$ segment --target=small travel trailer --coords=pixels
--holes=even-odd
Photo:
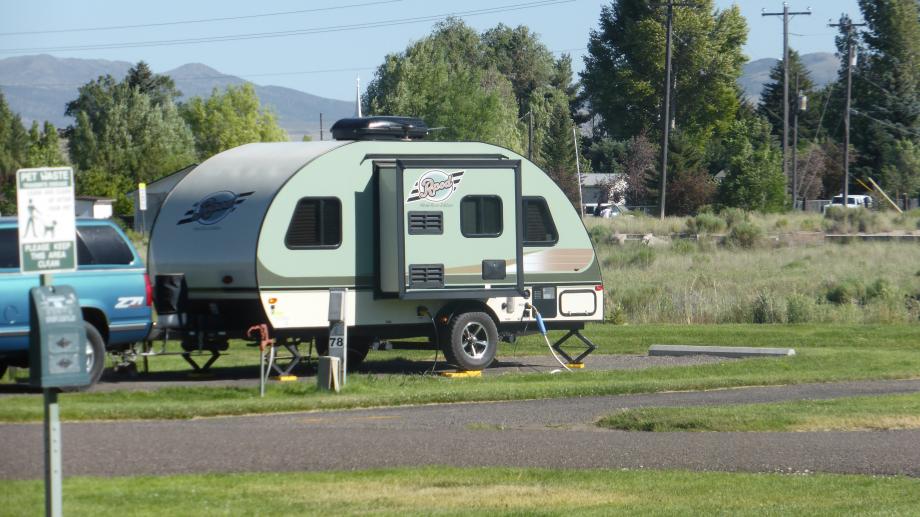
[[[349,365],[359,363],[376,340],[427,336],[441,347],[449,361],[465,370],[485,369],[494,359],[498,342],[535,329],[536,310],[550,329],[580,330],[586,322],[603,320],[604,293],[601,270],[591,241],[576,210],[552,180],[534,164],[507,149],[483,143],[419,141],[428,132],[421,120],[396,117],[342,119],[332,129],[335,141],[247,144],[215,155],[186,175],[166,197],[152,229],[148,260],[151,276],[156,279],[158,308],[166,304],[179,313],[182,330],[197,337],[184,345],[223,348],[230,337],[242,337],[251,326],[265,323],[278,341],[315,339],[321,352],[328,337],[330,288],[347,288],[345,318],[348,329]]]

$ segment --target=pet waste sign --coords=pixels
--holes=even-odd
[[[73,169],[68,167],[21,169],[17,171],[17,197],[20,268],[23,273],[50,273],[76,270],[76,243]]]

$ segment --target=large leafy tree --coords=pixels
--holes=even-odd
[[[65,165],[66,161],[62,153],[57,130],[50,122],[46,121],[40,131],[38,121],[33,121],[32,125],[29,132],[29,139],[28,166],[33,167]]]
[[[120,213],[130,213],[131,201],[125,196],[139,181],[150,181],[176,170],[194,161],[194,144],[191,132],[180,116],[168,87],[161,90],[162,84],[145,89],[144,85],[128,80],[133,75],[130,71],[127,78],[119,82],[110,76],[103,76],[80,87],[78,98],[67,104],[67,114],[76,118],[75,123],[67,129],[69,158],[78,167],[77,187],[78,193],[116,198],[116,210]]]
[[[771,126],[767,120],[757,115],[747,114],[734,121],[728,135],[723,142],[724,161],[726,176],[719,186],[718,194],[719,200],[723,205],[767,212],[776,212],[786,209],[786,187],[781,165],[782,157],[775,138],[771,134]]]
[[[558,77],[553,55],[532,31],[526,25],[513,28],[501,24],[483,33],[482,40],[485,63],[494,67],[510,81],[520,110],[519,115],[524,114],[533,94],[536,89],[549,84],[554,79],[558,80],[563,88],[568,87],[571,80],[571,72],[566,84],[564,64]]]
[[[440,128],[430,136],[437,140],[479,140],[523,151],[521,126],[518,122],[519,110],[512,83],[494,66],[488,64],[485,48],[476,32],[458,19],[449,19],[436,26],[432,34],[409,46],[403,53],[387,55],[383,64],[378,67],[364,97],[365,112],[377,114],[414,116],[423,118],[429,126]]]
[[[261,107],[260,102],[251,83],[240,86],[230,86],[222,93],[215,89],[209,99],[194,98],[181,106],[181,114],[190,127],[195,139],[195,146],[199,159],[203,160],[227,149],[247,143],[256,142],[287,141],[289,136],[278,124],[274,113]]]
[[[664,75],[665,29],[662,22],[663,11],[646,0],[617,0],[602,8],[599,27],[591,32],[582,78],[586,99],[594,111],[602,118],[601,127],[607,135],[617,139],[626,139],[641,133],[659,132],[661,100],[664,96]],[[731,124],[738,106],[736,81],[746,60],[741,50],[747,38],[747,25],[737,6],[722,10],[715,9],[713,0],[702,0],[697,8],[675,7],[673,50],[674,84],[674,115],[678,125],[688,132],[708,135],[724,133]]]

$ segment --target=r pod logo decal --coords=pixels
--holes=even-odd
[[[220,191],[208,195],[198,202],[193,204],[192,208],[183,214],[183,218],[178,221],[177,225],[181,225],[197,221],[199,224],[206,225],[216,224],[232,212],[237,206],[241,204],[253,193],[252,191],[239,194],[229,191]]]
[[[438,203],[446,201],[458,189],[465,171],[459,171],[451,173],[436,169],[424,173],[413,186],[406,201],[407,203],[411,203],[419,201],[425,201]]]

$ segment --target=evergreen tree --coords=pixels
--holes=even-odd
[[[571,73],[569,77],[569,82],[565,84],[564,68],[558,76],[553,55],[531,30],[524,25],[513,29],[501,24],[483,33],[481,38],[484,54],[485,66],[493,66],[510,81],[519,107],[519,116],[524,115],[534,92],[538,88],[548,85],[554,79],[559,80],[561,88],[569,88],[571,81]]]
[[[792,129],[794,113],[798,110],[798,98],[800,93],[808,97],[812,105],[812,109],[799,113],[799,140],[803,143],[814,138],[820,115],[819,110],[814,109],[816,98],[815,86],[808,70],[801,61],[799,53],[790,48],[789,55],[789,72],[790,76],[789,97],[789,122],[790,126],[789,145],[793,145]],[[758,113],[765,117],[773,125],[773,134],[781,139],[783,131],[783,115],[784,65],[782,59],[771,69],[769,77],[771,81],[764,86],[757,109]],[[798,77],[799,89],[795,89],[796,76]]]
[[[154,105],[162,105],[169,102],[174,102],[181,96],[181,92],[177,89],[172,78],[166,75],[154,74],[145,61],[139,61],[136,65],[129,70],[126,76],[125,81],[129,87],[136,88],[142,93],[148,95]]]
[[[574,148],[573,122],[570,117],[567,102],[558,102],[553,105],[549,120],[549,128],[541,148],[541,155],[543,159],[543,167],[546,172],[563,191],[572,204],[578,209],[579,196],[576,158]]]
[[[51,123],[46,121],[44,124],[43,130],[39,130],[39,126],[37,121],[34,120],[29,132],[29,146],[27,166],[32,167],[59,166],[66,163],[61,151],[57,130]]]
[[[0,214],[6,215],[15,213],[16,192],[15,181],[15,172],[28,162],[29,142],[29,137],[18,115],[13,113],[6,102],[2,92],[0,92]]]

